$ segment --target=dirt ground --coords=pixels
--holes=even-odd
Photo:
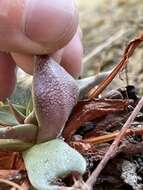
[[[143,32],[143,1],[141,0],[106,0],[77,0],[80,12],[80,24],[83,31],[84,56],[84,69],[83,76],[90,76],[101,71],[106,70],[110,70],[114,65],[118,63],[120,59],[124,49],[126,45],[129,41]],[[128,77],[128,81],[126,80],[124,72],[119,78],[121,79],[115,79],[110,88],[123,87],[127,85],[127,83],[131,85],[135,85],[140,94],[143,94],[143,83],[142,85],[143,77],[143,66],[142,68],[143,50],[141,45],[136,51],[134,55],[131,59],[127,69]],[[89,59],[87,58],[93,50],[97,51],[96,50],[107,43],[106,47],[99,51]]]

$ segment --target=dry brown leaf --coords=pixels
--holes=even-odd
[[[72,135],[76,132],[76,130],[80,128],[81,125],[85,122],[90,121],[94,119],[100,118],[110,113],[116,112],[120,112],[125,110],[126,109],[127,109],[128,104],[128,100],[120,100],[100,99],[96,99],[94,100],[87,100],[79,101],[75,107],[69,119],[63,132],[65,139],[70,139]]]

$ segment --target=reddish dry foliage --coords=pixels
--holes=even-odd
[[[70,139],[72,135],[76,132],[77,128],[78,130],[82,124],[88,121],[90,121],[94,119],[100,118],[106,115],[111,113],[120,112],[126,110],[128,106],[128,100],[108,100],[110,99],[104,100],[97,99],[93,100],[85,100],[78,102],[73,111],[72,114],[69,119],[63,132],[63,134],[66,139]]]
[[[5,169],[3,170],[13,169],[15,170],[24,169],[23,161],[21,155],[19,153],[13,152],[0,152],[0,170]]]
[[[22,157],[19,153],[13,152],[0,152],[0,178],[3,179],[8,179],[6,180],[13,179],[17,179],[17,176],[22,175],[21,173],[20,175],[21,171],[25,170],[24,162],[23,161]]]

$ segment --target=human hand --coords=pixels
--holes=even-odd
[[[77,10],[74,4],[73,0],[56,0],[52,1],[48,0],[12,0],[1,0],[0,3],[0,52],[0,100],[2,100],[10,95],[14,88],[16,81],[15,72],[16,64],[20,67],[26,72],[32,74],[33,70],[34,61],[34,55],[47,54],[51,56],[65,68],[69,73],[75,77],[77,77],[81,70],[81,60],[83,51],[80,38],[81,36],[79,29],[77,31],[78,23],[78,17]]]

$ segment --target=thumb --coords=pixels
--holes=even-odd
[[[48,0],[0,0],[0,50],[12,52],[26,53],[31,54],[48,54],[56,51],[56,50],[61,48],[69,42],[74,35],[76,31],[78,23],[78,16],[76,7],[74,4],[74,0],[52,0],[54,1]]]

